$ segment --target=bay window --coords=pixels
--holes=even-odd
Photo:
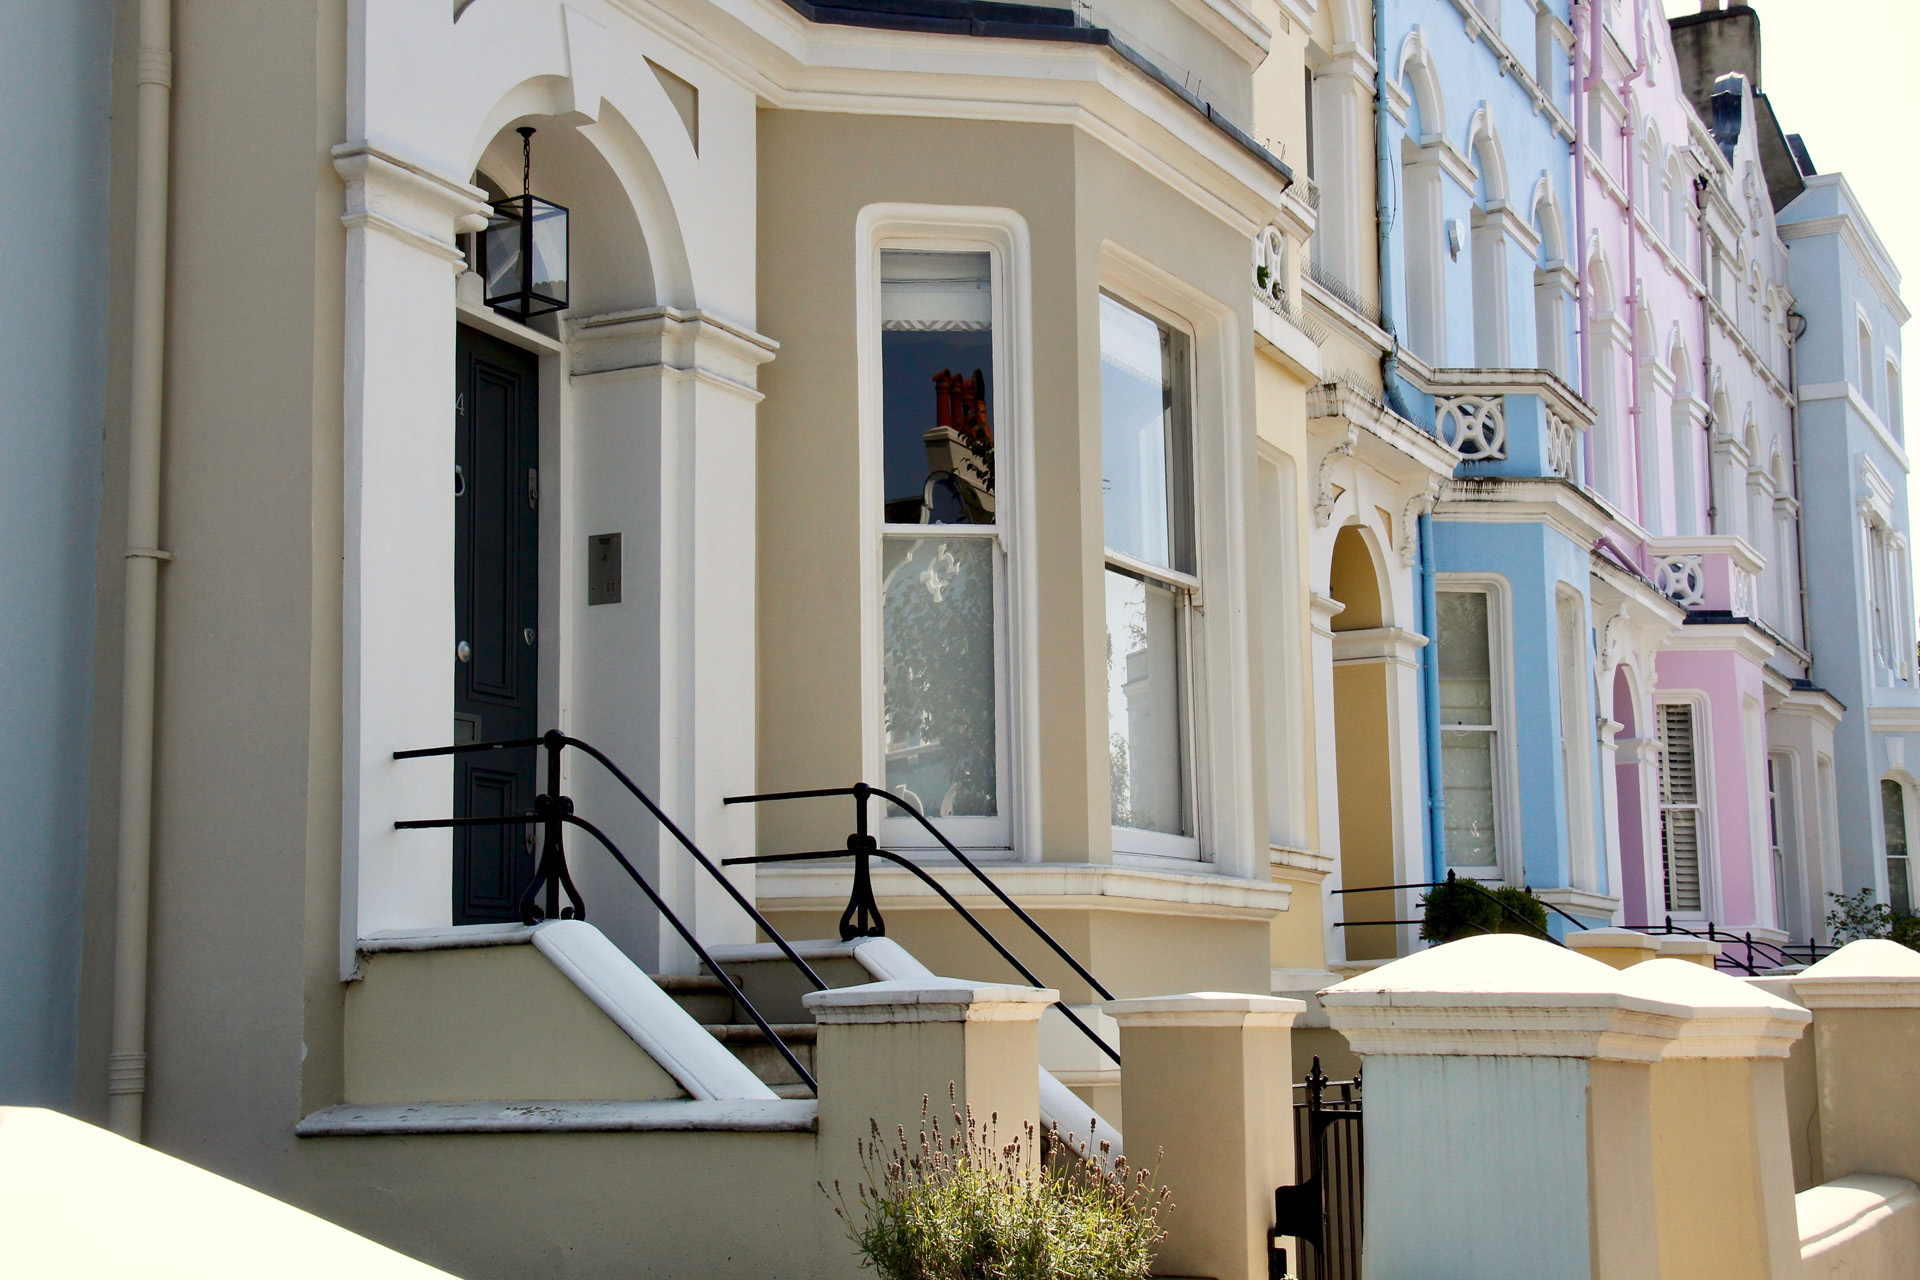
[[[1194,606],[1197,590],[1191,468],[1190,345],[1186,335],[1103,293],[1100,300],[1102,462],[1105,556],[1106,652],[1112,824],[1115,852],[1199,857],[1194,811],[1191,653],[1194,642]]]

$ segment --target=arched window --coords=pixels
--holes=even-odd
[[[1695,477],[1697,446],[1691,361],[1685,345],[1676,337],[1670,352],[1670,370],[1673,380],[1673,397],[1669,422],[1669,438],[1675,499],[1675,533],[1680,536],[1694,536],[1701,532],[1700,512],[1702,508]]]
[[[1533,212],[1533,225],[1539,237],[1539,257],[1536,265],[1534,291],[1536,364],[1565,378],[1571,375],[1567,355],[1569,273],[1567,269],[1564,227],[1550,186],[1543,180],[1537,191]]]
[[[1503,368],[1512,365],[1507,270],[1508,235],[1507,186],[1504,160],[1498,140],[1484,114],[1477,121],[1471,147],[1479,172],[1479,186],[1473,219],[1472,260],[1475,365],[1484,368]]]
[[[1875,399],[1874,374],[1876,363],[1872,328],[1864,316],[1858,320],[1858,365],[1857,382],[1861,397],[1870,408],[1877,408]]]
[[[1590,292],[1592,323],[1587,356],[1591,363],[1589,382],[1590,400],[1596,412],[1592,451],[1594,471],[1591,481],[1600,492],[1616,503],[1622,502],[1621,428],[1619,407],[1617,343],[1615,337],[1617,301],[1605,261],[1596,251],[1588,261],[1586,274]]]
[[[1904,413],[1900,370],[1898,364],[1889,360],[1885,368],[1886,390],[1886,411],[1883,416],[1888,427],[1897,440],[1904,442]]]
[[[1677,154],[1668,162],[1665,189],[1669,205],[1667,234],[1669,242],[1682,265],[1691,268],[1693,264],[1693,239],[1690,213],[1691,205],[1691,187]]]
[[[1443,136],[1446,124],[1438,80],[1417,30],[1408,40],[1403,52],[1402,77],[1407,84],[1412,102],[1402,146],[1402,248],[1405,282],[1405,342],[1415,355],[1437,366],[1446,362],[1443,273],[1447,254],[1442,203],[1441,143],[1424,147],[1421,140]]]

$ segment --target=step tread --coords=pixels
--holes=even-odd
[[[662,974],[647,976],[661,989],[668,992],[690,992],[727,994],[726,986],[717,977],[705,974],[698,975]]]
[[[765,1043],[765,1035],[756,1024],[748,1023],[728,1023],[724,1024],[703,1024],[705,1029],[722,1043]],[[783,1041],[804,1043],[817,1041],[818,1024],[810,1023],[777,1023],[771,1024],[774,1031]]]

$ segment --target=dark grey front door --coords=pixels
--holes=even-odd
[[[455,741],[504,740],[538,735],[538,364],[534,355],[462,326],[457,332],[455,520],[456,564]],[[517,919],[517,899],[534,871],[533,827],[454,828],[453,918],[456,925]],[[458,817],[530,813],[536,791],[536,751],[455,755],[453,814]]]

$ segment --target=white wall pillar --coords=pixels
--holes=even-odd
[[[1423,951],[1330,988],[1320,996],[1332,1024],[1364,1059],[1367,1178],[1364,1272],[1372,1280],[1433,1280],[1437,1277],[1525,1277],[1529,1280],[1655,1280],[1659,1274],[1654,1193],[1651,1071],[1688,1009],[1633,992],[1620,971],[1550,943],[1518,935],[1488,935]]]
[[[703,313],[657,307],[576,321],[569,328],[575,400],[580,536],[623,530],[625,587],[642,607],[619,612],[578,602],[573,732],[621,760],[635,760],[639,782],[711,860],[754,852],[755,815],[751,806],[726,807],[722,797],[754,790],[756,752],[756,369],[775,354],[773,341]],[[609,830],[632,834],[620,843],[704,944],[754,941],[752,921],[671,837],[593,767],[576,766],[573,778],[584,812],[609,815]],[[615,939],[657,972],[693,972],[695,955],[663,924],[656,933],[636,925]],[[617,885],[622,876],[594,852],[575,873]],[[751,899],[752,867],[728,871]]]
[[[1913,1104],[1920,1095],[1920,954],[1886,938],[1854,941],[1790,979],[1795,996],[1812,1011],[1815,1038],[1822,1183],[1853,1174],[1884,1174],[1920,1182],[1920,1109]]]
[[[445,757],[396,763],[393,751],[444,744],[452,737],[454,616],[454,268],[463,258],[453,238],[486,214],[482,191],[359,142],[336,147],[333,162],[346,184],[345,364],[345,476],[341,972],[351,971],[357,937],[384,929],[447,925],[451,919],[451,842],[447,830],[394,831],[395,820],[444,816],[452,794],[451,763]]]

